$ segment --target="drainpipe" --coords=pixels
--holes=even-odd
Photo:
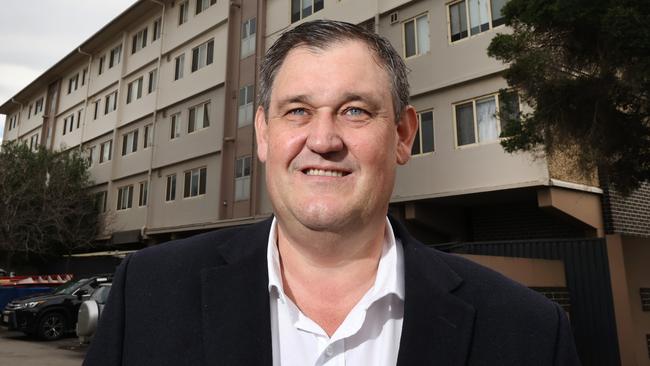
[[[152,175],[152,170],[154,155],[154,151],[156,148],[156,129],[158,110],[158,102],[160,87],[159,83],[161,71],[163,44],[165,33],[165,29],[164,25],[166,5],[162,2],[155,0],[148,0],[162,7],[162,12],[160,24],[159,52],[157,65],[156,78],[156,89],[154,99],[154,105],[152,113],[152,126],[151,133],[153,142],[150,151],[150,160],[147,178],[147,201],[144,224],[141,228],[141,237],[145,236],[147,228],[149,225],[151,206],[150,196]]]
[[[84,52],[79,46],[77,52],[83,55],[88,56],[87,76],[86,85],[86,91],[84,101],[84,123],[82,123],[81,128],[79,150],[79,152],[82,153],[86,120],[88,104],[88,100],[90,89],[90,79],[92,62],[93,58],[92,54]],[[82,76],[83,78],[83,73]]]

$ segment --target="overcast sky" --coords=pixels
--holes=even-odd
[[[82,43],[106,24],[138,0],[2,0],[2,11],[0,17],[0,105],[5,102]],[[0,115],[0,141],[3,134],[6,115]]]

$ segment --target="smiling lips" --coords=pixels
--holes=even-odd
[[[303,173],[309,176],[315,176],[336,177],[342,177],[348,174],[350,174],[346,172],[333,170],[329,170],[319,169],[310,168],[305,170],[304,169]]]

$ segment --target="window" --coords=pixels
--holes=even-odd
[[[180,137],[181,127],[180,113],[177,113],[171,116],[171,132],[170,139],[174,139]]]
[[[246,157],[238,158],[237,157],[235,167],[235,201],[246,200],[250,198],[250,187],[251,165],[251,156]]]
[[[108,191],[103,191],[95,193],[95,206],[99,213],[103,213],[106,212],[107,192]]]
[[[67,94],[69,94],[73,91],[77,90],[78,86],[79,73],[78,75],[78,73],[69,79],[68,89]]]
[[[159,18],[154,21],[153,26],[152,39],[152,43],[158,39],[160,38],[161,32],[161,18]]]
[[[208,42],[204,43],[197,47],[192,50],[192,64],[191,71],[194,72],[202,68],[207,65],[209,65],[213,62],[214,44],[214,40],[209,40]]]
[[[37,134],[33,135],[30,138],[29,146],[30,150],[37,150],[38,148],[38,141],[39,135]]]
[[[74,114],[72,114],[64,118],[64,121],[62,135],[64,135],[68,132],[72,132],[72,131],[74,127],[74,121],[75,117]]]
[[[640,292],[642,311],[646,312],[650,310],[650,288],[640,288]]]
[[[205,194],[206,180],[206,176],[207,168],[203,167],[204,168],[195,169],[185,172],[184,187],[184,198],[193,197]]]
[[[82,71],[82,79],[81,84],[82,86],[85,85],[87,74],[88,71],[87,68],[84,68]]]
[[[108,67],[109,69],[116,65],[120,63],[121,57],[122,46],[121,44],[111,50],[110,52],[109,61],[109,65]]]
[[[128,185],[130,186],[125,186],[118,188],[117,210],[122,210],[127,209],[132,207],[133,191],[133,185]]]
[[[240,89],[239,96],[238,124],[238,127],[246,126],[251,124],[253,119],[254,86],[253,85],[249,85]]]
[[[406,58],[423,54],[429,52],[429,28],[428,15],[425,14],[402,23],[404,24],[404,49]]]
[[[501,11],[507,0],[465,0],[448,5],[450,32],[450,41],[453,42],[490,30],[492,28],[505,24],[505,19]]]
[[[172,174],[167,176],[166,187],[166,194],[165,201],[171,201],[175,200],[176,190],[176,174]]]
[[[147,148],[153,145],[153,133],[152,124],[147,124],[149,125],[144,126],[144,148]]]
[[[100,158],[99,162],[101,163],[106,162],[111,160],[112,140],[110,140],[105,142],[100,145]]]
[[[241,47],[241,57],[242,59],[254,53],[255,52],[256,32],[256,20],[257,19],[253,18],[246,21],[242,24]]]
[[[80,126],[81,116],[83,109],[80,109],[77,113],[76,129],[77,128],[81,127]]]
[[[9,130],[16,128],[17,124],[17,115],[15,114],[9,118]]]
[[[455,115],[457,146],[461,146],[471,144],[498,140],[502,127],[498,117],[499,110],[497,110],[497,106],[501,109],[506,109],[517,108],[509,112],[518,114],[519,108],[517,94],[506,94],[511,96],[507,97],[500,101],[499,95],[496,94],[455,105]],[[513,102],[513,96],[515,97],[516,105]]]
[[[106,56],[104,55],[99,58],[98,73],[100,76],[103,72],[103,70],[105,59]]]
[[[434,138],[433,115],[433,111],[427,111],[418,113],[418,119],[419,127],[415,137],[414,143],[412,148],[411,155],[415,155],[422,154],[434,151]]]
[[[122,156],[132,153],[137,151],[138,141],[138,131],[137,129],[135,130],[123,135],[122,148]]]
[[[93,120],[96,120],[98,116],[98,112],[100,103],[101,100],[99,99],[93,102],[94,108],[93,116]]]
[[[189,2],[185,1],[179,5],[179,19],[178,24],[181,25],[187,22],[188,18]]]
[[[183,78],[184,60],[184,54],[181,54],[181,55],[175,58],[175,67],[174,80],[177,80]]]
[[[194,132],[196,130],[204,128],[209,127],[209,110],[210,102],[207,102],[200,105],[193,107],[189,109],[188,133]]]
[[[94,146],[89,147],[87,151],[87,155],[88,163],[89,167],[93,166],[98,160],[98,155],[97,157],[98,150],[96,145],[92,145]]]
[[[126,102],[127,104],[131,103],[131,101],[139,99],[142,97],[142,91],[143,77],[141,77],[133,81],[128,84],[127,93],[127,97]]]
[[[34,113],[35,115],[43,111],[43,104],[44,100],[43,97],[40,97],[35,103],[35,108]]]
[[[29,105],[28,114],[28,119],[31,118],[32,108],[33,110],[33,104],[31,104]]]
[[[105,114],[107,114],[115,110],[116,110],[117,104],[117,91],[114,91],[106,96],[105,99]]]
[[[147,204],[148,181],[144,181],[139,183],[139,199],[138,203],[139,207],[142,207],[147,205]]]
[[[300,20],[318,11],[323,9],[324,5],[324,0],[291,0],[291,21],[292,23]]]
[[[144,28],[136,33],[132,38],[132,55],[145,47],[146,47],[147,41],[147,32],[148,28]]]
[[[153,70],[149,72],[148,85],[148,92],[149,94],[156,90],[157,84],[157,69],[153,69]]]
[[[205,10],[212,5],[216,4],[216,0],[196,0],[196,14],[198,14]]]

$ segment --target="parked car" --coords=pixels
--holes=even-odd
[[[111,287],[110,282],[105,284],[101,284],[92,295],[89,300],[83,302],[79,309],[76,330],[80,343],[89,343],[93,336],[97,328],[98,323],[109,295]]]
[[[11,330],[17,330],[31,336],[36,336],[43,340],[55,340],[61,338],[67,333],[74,332],[76,327],[78,311],[82,302],[88,299],[101,284],[111,282],[113,275],[102,275],[70,281],[47,294],[30,296],[16,299],[7,304],[2,314],[1,325]]]

